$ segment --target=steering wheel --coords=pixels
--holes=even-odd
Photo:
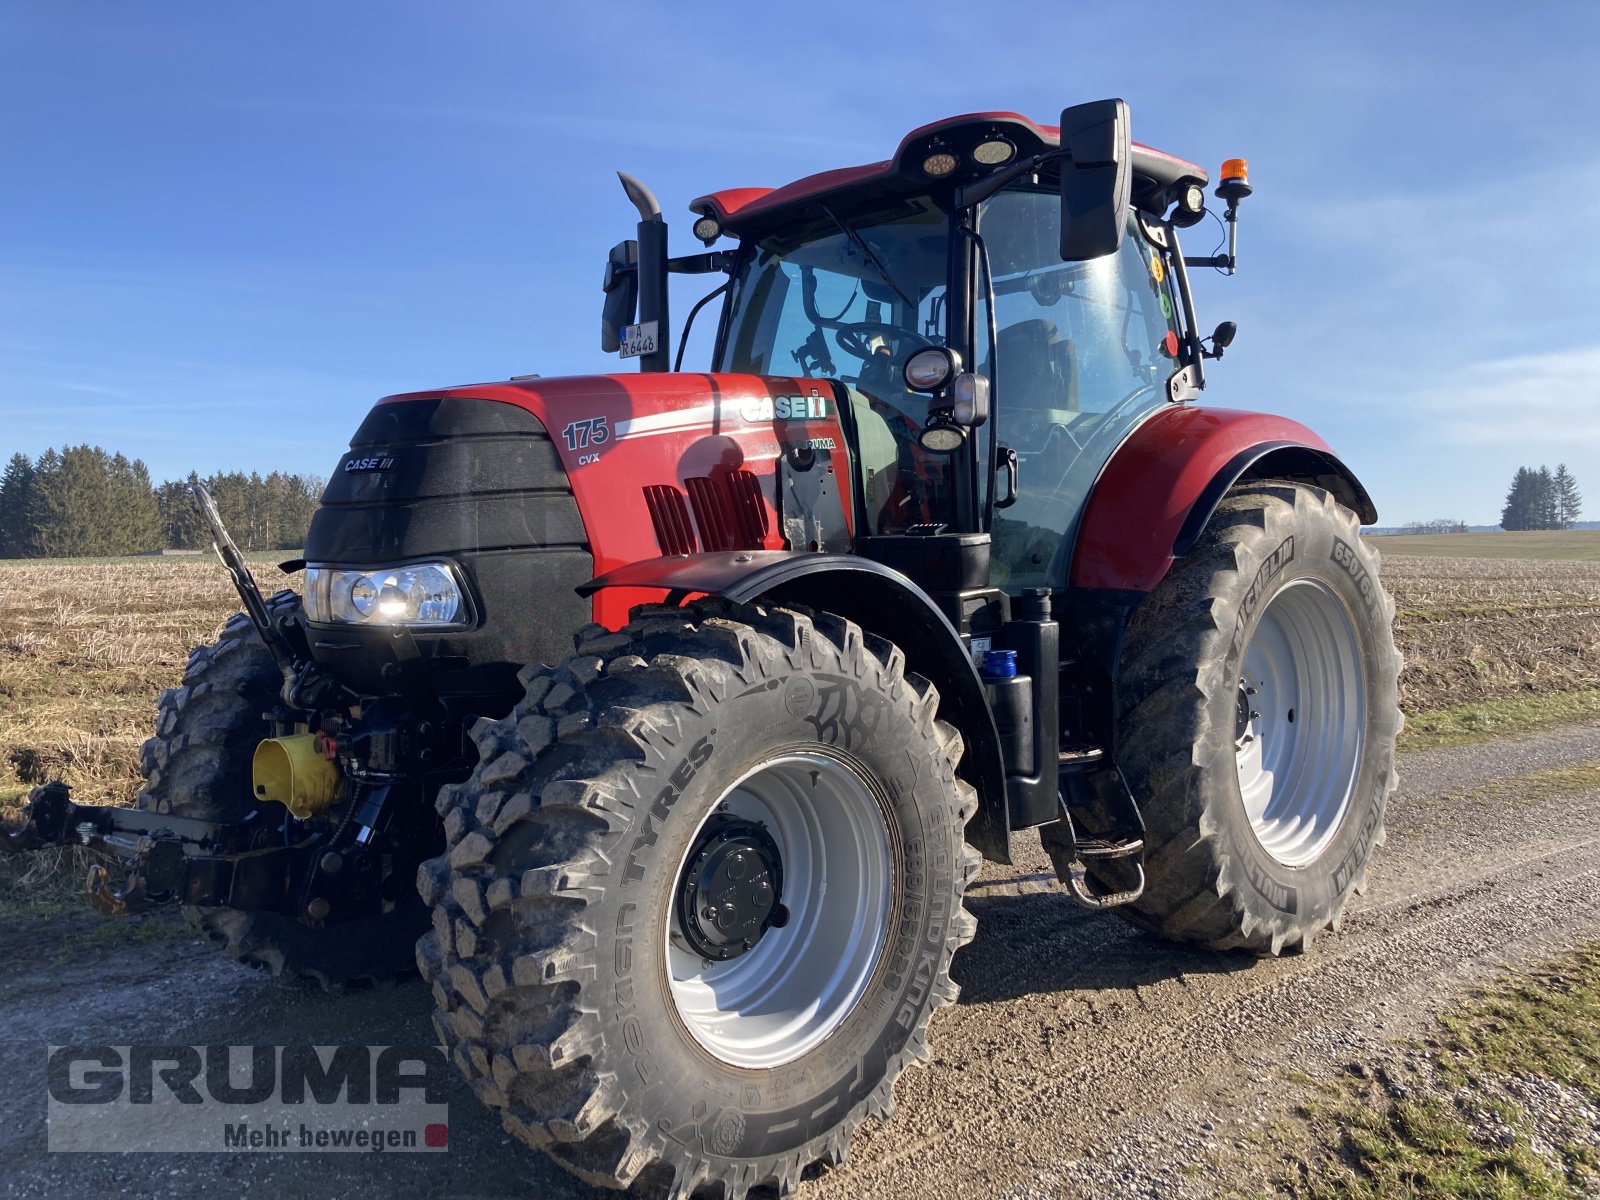
[[[914,342],[918,348],[934,345],[930,339],[914,331],[884,322],[862,321],[858,322],[840,323],[834,330],[834,338],[839,347],[848,354],[865,361],[873,358],[873,350],[867,340],[874,336],[881,336],[892,342],[907,340]]]

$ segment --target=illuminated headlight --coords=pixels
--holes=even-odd
[[[305,581],[305,609],[309,620],[321,623],[424,626],[460,624],[466,616],[463,592],[453,567],[444,563],[418,563],[399,567],[363,569],[307,566]]]

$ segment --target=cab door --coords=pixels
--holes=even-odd
[[[1138,218],[1131,214],[1121,250],[1098,259],[1068,263],[1060,260],[1058,192],[1020,187],[1000,192],[979,207],[978,226],[989,256],[997,347],[988,346],[987,311],[979,310],[978,361],[991,380],[998,441],[1019,457],[1015,500],[994,512],[992,582],[1014,594],[1027,587],[1065,588],[1073,538],[1088,494],[1103,465],[1134,426],[1168,402],[1167,380],[1177,368],[1178,330],[1174,294],[1164,252],[1147,239]],[[1007,500],[1002,482],[999,503]]]

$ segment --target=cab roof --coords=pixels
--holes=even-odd
[[[970,163],[970,149],[985,141],[1004,139],[1016,146],[1016,157],[1028,157],[1060,146],[1059,127],[1039,124],[1013,111],[957,115],[921,127],[904,136],[891,159],[816,173],[778,188],[750,187],[724,189],[696,198],[689,206],[695,213],[715,217],[726,229],[742,234],[767,225],[778,225],[816,202],[848,208],[851,202],[885,192],[927,192],[945,181],[964,182],[974,177],[971,169],[936,178],[925,175],[920,165],[930,154],[952,152],[961,163]],[[1133,201],[1142,207],[1164,209],[1180,182],[1205,185],[1209,179],[1205,168],[1136,142],[1132,146]]]

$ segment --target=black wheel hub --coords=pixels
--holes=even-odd
[[[681,872],[675,904],[678,929],[690,949],[709,961],[727,961],[752,950],[768,929],[786,923],[788,911],[781,905],[782,867],[778,846],[763,824],[730,815],[716,815],[705,825]]]

